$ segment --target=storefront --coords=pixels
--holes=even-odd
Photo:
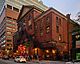
[[[74,32],[72,35],[73,40],[72,43],[72,59],[75,60],[80,60],[80,33],[78,32]]]

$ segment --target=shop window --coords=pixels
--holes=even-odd
[[[12,6],[11,6],[7,4],[7,8],[12,9]]]
[[[13,6],[13,10],[19,12],[19,9],[14,7]]]
[[[49,33],[50,31],[50,27],[48,27],[50,26],[46,27],[46,33]]]

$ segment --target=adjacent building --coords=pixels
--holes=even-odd
[[[35,1],[34,0],[5,0],[5,4],[4,4],[5,10],[3,14],[5,14],[4,19],[2,22],[0,21],[1,25],[0,25],[0,46],[1,46],[1,48],[4,51],[5,51],[4,54],[8,54],[9,55],[12,54],[12,51],[13,51],[13,36],[15,32],[17,31],[17,23],[16,23],[16,20],[17,20],[19,13],[22,7],[22,5],[34,5],[41,8],[41,9],[46,10],[48,8],[42,3],[42,1],[35,0]],[[0,14],[2,14],[1,11]],[[3,10],[3,8],[1,10]],[[2,1],[2,0],[1,0]],[[3,1],[4,1],[4,0]]]
[[[5,45],[5,39],[4,41],[5,37],[5,34],[4,36],[5,30],[5,22],[3,22],[5,19],[5,0],[0,0],[0,49],[1,51],[1,47],[6,47],[5,46],[4,43]],[[1,45],[2,45],[3,46],[1,46]]]

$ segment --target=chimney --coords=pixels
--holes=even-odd
[[[68,14],[65,16],[69,19],[70,19],[70,15],[72,14]]]

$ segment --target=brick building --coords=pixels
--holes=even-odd
[[[4,20],[3,21],[0,21],[0,45],[2,50],[4,51],[4,54],[8,54],[9,55],[12,54],[13,51],[13,36],[15,32],[17,31],[17,23],[16,23],[16,20],[17,20],[19,13],[22,7],[22,5],[34,5],[41,8],[41,9],[46,10],[48,8],[41,1],[38,1],[38,0],[34,1],[33,0],[28,0],[28,1],[26,0],[26,1],[22,1],[22,0],[20,0],[18,1],[18,0],[0,0],[0,3],[1,3],[0,5],[2,4],[2,5],[4,5],[5,11],[3,11],[4,13],[2,15],[6,15],[4,16]],[[3,1],[5,4],[1,3],[1,1]],[[3,10],[3,8],[1,9],[0,10]],[[1,14],[1,11],[0,11],[0,14]],[[2,20],[2,17],[1,17]],[[0,7],[1,7],[1,6]]]
[[[53,59],[54,57],[54,61],[55,60],[57,56],[61,56],[60,58],[64,56],[64,55],[66,52],[68,56],[70,53],[70,51],[72,47],[72,35],[71,33],[73,29],[76,25],[77,24],[73,22],[70,18],[70,14],[67,14],[66,16],[61,13],[53,8],[48,9],[47,11],[43,11],[38,8],[34,6],[23,6],[23,7],[18,18],[18,22],[17,20],[18,26],[18,31],[15,33],[14,38],[14,45],[18,45],[13,47],[15,51],[17,49],[19,48],[17,47],[21,44],[25,46],[27,46],[27,53],[31,55],[32,55],[36,54],[42,58],[47,59]],[[24,15],[24,11],[26,11],[25,13]],[[15,48],[15,47],[17,48],[15,50]],[[25,44],[27,45],[24,45]]]

